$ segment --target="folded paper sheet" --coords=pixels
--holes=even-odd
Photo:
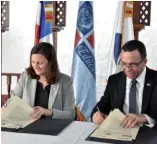
[[[29,115],[32,113],[33,109],[32,107],[31,107],[27,104],[20,98],[16,96],[12,96],[7,102],[3,109],[1,116],[1,127],[12,128],[17,128],[15,129],[22,128],[23,128],[36,120],[37,119],[31,119]]]
[[[103,123],[89,136],[92,137],[99,138],[110,139],[126,141],[131,141],[135,139],[140,127],[138,126],[134,128],[124,128],[121,126],[123,119],[124,121],[125,115],[118,109],[113,110],[115,111],[110,112],[109,116],[105,119]]]

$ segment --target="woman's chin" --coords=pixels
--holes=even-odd
[[[38,71],[36,71],[34,72],[38,75],[41,75],[42,73]]]

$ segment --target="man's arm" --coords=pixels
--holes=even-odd
[[[93,118],[94,112],[95,114],[98,110],[99,109],[101,113],[106,114],[108,115],[111,109],[110,93],[111,85],[111,79],[109,76],[107,87],[106,85],[106,89],[103,96],[102,96],[100,100],[96,105],[93,110],[91,116],[91,120]]]
[[[154,126],[156,123],[156,121],[146,114],[143,114],[145,117],[147,121],[147,123],[145,125],[149,127],[154,127]]]
[[[152,117],[150,118],[154,120],[156,125],[157,125],[157,77],[156,79],[156,86],[155,84],[154,88],[151,99],[150,104],[150,114],[147,115],[150,117]]]

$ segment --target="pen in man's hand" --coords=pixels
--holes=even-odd
[[[101,114],[105,119],[106,115],[101,112],[99,108],[97,105],[97,109],[99,113],[102,113]]]
[[[97,105],[97,109],[101,114],[101,112],[98,106]]]

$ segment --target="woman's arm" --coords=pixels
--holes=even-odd
[[[71,78],[70,77],[66,77],[63,83],[62,95],[63,105],[63,110],[53,109],[52,110],[52,117],[54,118],[65,119],[69,119],[74,120],[75,116],[75,112],[74,105],[75,102],[74,95],[73,87]]]
[[[11,92],[11,96],[19,96],[21,99],[23,95],[23,92],[25,81],[27,74],[27,72],[26,71],[22,73],[15,87]]]

